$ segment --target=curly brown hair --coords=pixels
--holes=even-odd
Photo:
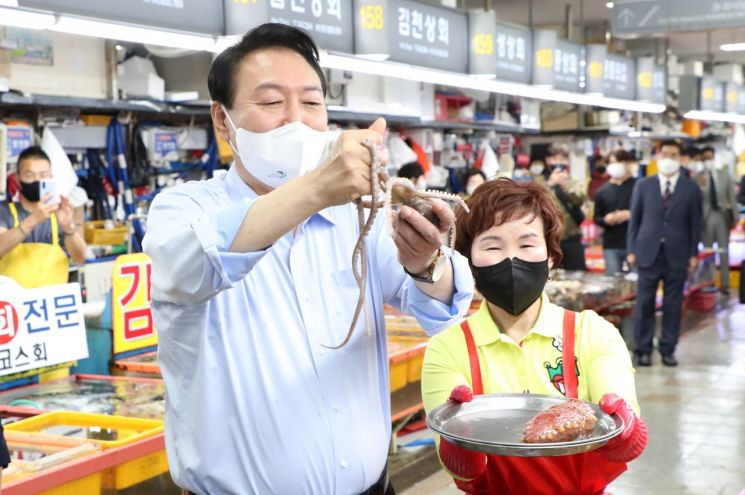
[[[563,218],[550,192],[545,186],[535,183],[520,183],[507,178],[500,178],[482,183],[467,202],[471,213],[467,213],[461,208],[456,215],[456,224],[458,231],[455,248],[470,261],[472,244],[475,237],[495,225],[499,225],[527,215],[537,216],[542,219],[549,260],[556,266],[562,261],[563,255],[560,245],[563,228]]]

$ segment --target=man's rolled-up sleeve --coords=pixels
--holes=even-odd
[[[227,252],[255,199],[245,199],[239,203],[226,207],[198,203],[186,187],[159,194],[149,211],[147,233],[144,240],[144,251],[151,257],[153,265],[152,282],[154,299],[179,304],[197,304],[205,302],[221,291],[232,287],[246,276],[267,251],[265,250],[247,253]]]

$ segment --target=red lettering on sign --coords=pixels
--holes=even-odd
[[[122,265],[120,268],[120,274],[122,277],[127,276],[132,276],[132,282],[130,287],[126,293],[121,299],[121,305],[125,306],[134,298],[140,283],[140,266],[136,264],[131,265]]]
[[[141,308],[127,311],[124,312],[124,338],[128,340],[145,337],[151,335],[154,331],[152,314],[150,308]],[[144,319],[144,326],[143,324],[142,319]],[[139,321],[139,324],[134,324]]]
[[[17,313],[13,305],[5,301],[0,301],[0,345],[5,345],[11,342],[18,332],[19,326],[20,325]]]

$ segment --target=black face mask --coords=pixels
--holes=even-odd
[[[24,182],[20,181],[20,191],[23,196],[28,200],[32,202],[36,202],[40,201],[40,182],[39,180],[31,182]]]
[[[514,316],[521,314],[541,296],[549,274],[548,265],[548,260],[537,262],[529,262],[516,258],[510,259],[508,258],[498,263],[490,266],[481,267],[471,266],[476,286],[487,301],[501,308]]]

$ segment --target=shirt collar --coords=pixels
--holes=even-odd
[[[227,190],[230,197],[233,202],[238,202],[247,199],[252,200],[258,198],[258,194],[247,184],[243,180],[237,171],[237,165],[234,161],[230,167],[224,178]],[[327,208],[317,213],[320,217],[332,224],[336,224],[335,212],[335,208]]]
[[[468,319],[470,328],[477,346],[485,346],[500,340],[510,343],[514,343],[513,339],[502,333],[492,318],[488,308],[488,302],[484,300],[478,310]],[[563,309],[551,303],[547,296],[544,292],[541,297],[541,306],[537,320],[528,335],[535,333],[550,338],[563,335]]]
[[[663,190],[664,193],[665,186],[667,181],[669,181],[671,185],[671,190],[674,191],[678,180],[680,176],[679,172],[674,175],[673,176],[668,178],[661,175],[658,176],[662,190]]]

